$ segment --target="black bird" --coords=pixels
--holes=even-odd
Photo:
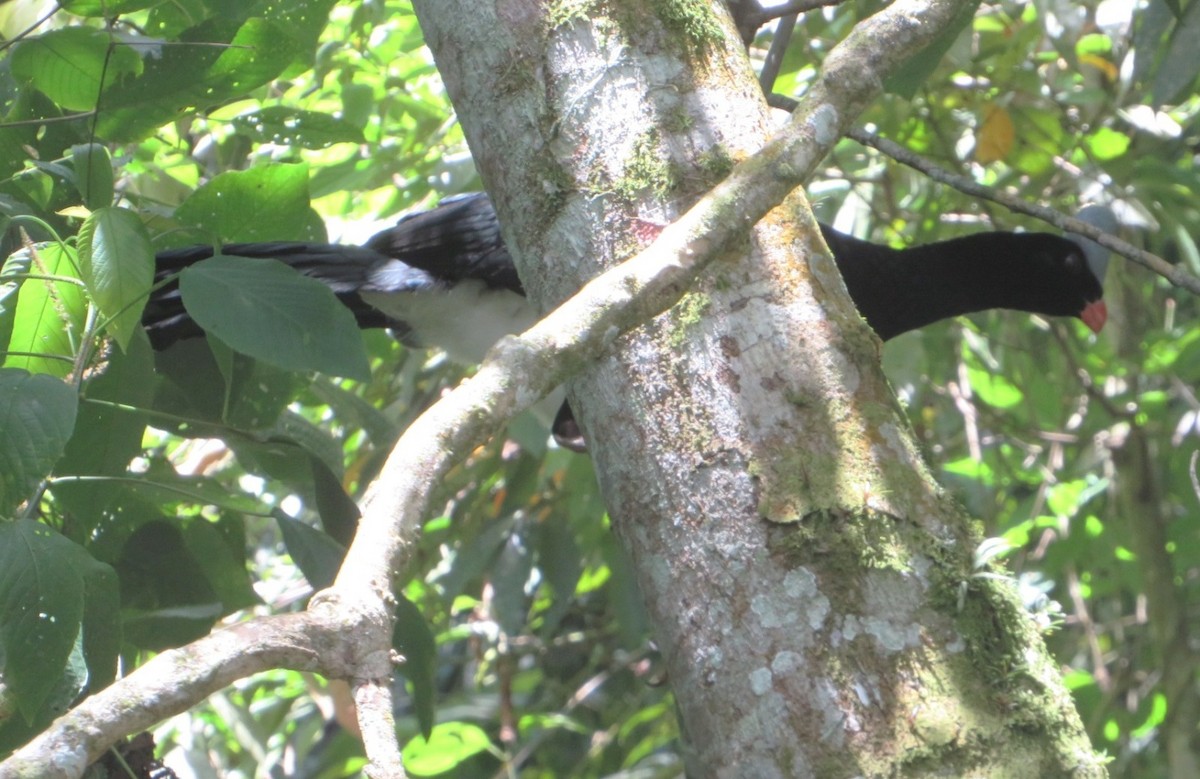
[[[471,193],[445,199],[433,209],[401,217],[395,226],[376,234],[363,247],[297,242],[233,243],[220,247],[223,255],[277,260],[329,286],[355,315],[361,327],[395,327],[414,346],[442,348],[459,360],[477,362],[498,337],[524,329],[536,319],[501,237],[495,212],[486,193]],[[995,308],[1006,308],[1053,316],[1076,316],[1098,333],[1106,319],[1102,285],[1107,252],[1096,244],[1043,233],[987,232],[900,250],[856,239],[822,224],[821,230],[858,310],[883,341],[945,318]],[[152,294],[142,318],[154,346],[161,349],[178,339],[203,334],[184,309],[176,285],[168,284]],[[210,245],[162,251],[156,257],[156,282],[214,254]],[[1089,207],[1093,221],[1112,220],[1107,208]],[[478,322],[495,321],[491,328],[476,328]]]
[[[406,216],[359,247],[297,242],[237,243],[221,246],[223,255],[275,259],[327,285],[354,314],[361,328],[390,327],[409,345],[441,348],[459,362],[477,363],[498,337],[528,328],[539,316],[525,295],[511,258],[501,239],[496,214],[486,193],[474,193],[444,199],[435,209]],[[987,232],[901,250],[861,241],[821,224],[821,230],[858,310],[883,341],[947,317],[996,308],[1006,308],[1053,316],[1076,316],[1098,333],[1107,318],[1101,282],[1108,251],[1091,242],[1042,233]],[[186,313],[176,284],[170,283],[153,292],[142,317],[154,348],[161,349],[180,338],[198,336],[202,332]],[[214,253],[210,245],[164,251],[157,255],[157,280],[165,279]],[[1093,206],[1080,216],[1112,231],[1116,225],[1109,210]],[[565,405],[554,428],[558,437],[570,414]]]

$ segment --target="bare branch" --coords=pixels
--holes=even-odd
[[[769,8],[760,8],[755,18],[758,27],[774,19],[804,13],[826,7],[841,5],[846,0],[793,0],[782,5]]]
[[[0,779],[55,779],[82,776],[84,769],[120,738],[146,729],[171,716],[181,713],[207,696],[252,673],[278,668],[318,672],[331,677],[345,677],[350,667],[347,658],[353,658],[352,634],[341,615],[307,613],[263,618],[218,631],[187,646],[162,653],[124,679],[92,695],[0,765]]]
[[[777,78],[798,17],[793,14],[781,19],[764,63],[759,81],[765,95],[772,93]]]

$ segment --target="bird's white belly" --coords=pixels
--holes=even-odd
[[[504,335],[522,332],[538,320],[538,314],[528,299],[509,290],[492,288],[477,280],[464,280],[444,289],[391,294],[368,292],[361,293],[362,299],[394,319],[407,323],[411,329],[411,340],[421,347],[443,349],[451,359],[464,364],[478,364],[491,345]]]

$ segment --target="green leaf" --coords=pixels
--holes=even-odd
[[[242,96],[277,77],[296,60],[299,52],[286,19],[272,21],[257,17],[247,18],[240,22],[222,17],[205,21],[181,33],[178,40],[162,47],[156,56],[148,58],[144,71],[137,78],[125,79],[105,92],[104,109],[97,121],[96,134],[111,140],[137,140],[189,109],[214,106]]]
[[[1109,54],[1112,50],[1112,39],[1107,35],[1096,33],[1080,36],[1075,46],[1076,54],[1081,56],[1090,54],[1095,55]]]
[[[92,693],[110,684],[116,677],[117,663],[123,636],[120,614],[120,598],[118,577],[113,567],[88,557],[83,557],[82,548],[76,558],[80,562],[79,569],[83,578],[84,612],[82,629],[83,653],[87,668],[87,686]]]
[[[1127,135],[1107,127],[1102,127],[1084,138],[1084,142],[1092,155],[1102,162],[1118,158],[1126,152],[1130,144],[1130,139]]]
[[[95,143],[74,145],[71,150],[72,165],[76,178],[76,183],[86,207],[93,210],[112,205],[114,194],[114,186],[112,162],[106,147]]]
[[[150,289],[154,282],[155,258],[150,239],[139,217],[131,211],[118,207],[105,207],[95,210],[85,221],[79,233],[79,248],[82,274],[92,298],[100,312],[107,320],[107,328],[123,350],[128,348],[130,339],[141,320],[141,315]]]
[[[207,567],[218,561],[205,559],[214,547],[213,543],[202,543],[197,549],[193,545],[192,533],[209,534],[214,532],[203,517],[187,524],[156,518],[142,524],[128,537],[115,564],[121,581],[125,639],[135,646],[156,651],[186,643],[207,634],[215,622],[229,610],[217,594]],[[239,566],[244,565],[239,554]]]
[[[411,776],[433,776],[453,770],[466,760],[491,748],[491,742],[485,731],[474,725],[463,722],[450,722],[436,725],[427,739],[414,738],[403,748],[402,757],[404,768]]]
[[[413,707],[423,736],[428,740],[431,736],[434,724],[434,706],[435,702],[434,687],[437,664],[437,651],[436,642],[428,624],[418,607],[401,594],[396,601],[396,620],[392,640],[393,646],[405,659],[398,670],[412,685]]]
[[[25,744],[33,737],[44,730],[53,720],[67,711],[70,707],[89,686],[91,673],[85,661],[82,639],[76,639],[66,665],[38,711],[31,718],[10,716],[0,719],[0,754],[5,754]]]
[[[581,551],[566,523],[559,521],[537,523],[535,540],[538,567],[552,591],[552,605],[542,613],[543,622],[542,631],[552,631],[571,607],[575,590],[582,574]]]
[[[18,292],[13,327],[8,346],[9,351],[27,353],[22,355],[10,355],[5,358],[4,367],[25,369],[32,373],[45,373],[60,377],[68,376],[82,335],[86,303],[82,285],[65,281],[50,281],[43,279],[25,279]],[[77,256],[73,248],[54,243],[34,247],[36,259],[29,262],[29,273],[79,279]]]
[[[986,463],[978,461],[970,457],[964,457],[957,460],[943,464],[942,469],[945,473],[959,475],[978,482],[987,486],[993,485],[996,480],[994,472]]]
[[[309,205],[308,171],[305,165],[260,165],[245,171],[233,171],[220,174],[192,194],[176,211],[176,217],[181,221],[209,232],[225,240],[246,242],[290,240],[322,241],[326,239],[323,223]]]
[[[1026,109],[1017,112],[1017,137],[1021,139],[1009,161],[1014,169],[1033,175],[1042,174],[1053,167],[1055,157],[1060,154],[1063,146],[1063,129],[1059,110]]]
[[[340,480],[325,462],[315,456],[311,460],[315,504],[324,532],[339,544],[347,548],[352,541],[362,514],[357,505],[346,492]]]
[[[110,19],[159,4],[159,0],[63,0],[60,5],[64,10],[79,16]]]
[[[962,6],[953,20],[939,38],[917,53],[886,79],[885,88],[887,92],[909,100],[915,95],[917,90],[926,82],[944,56],[971,22],[982,0],[974,0]]]
[[[1152,695],[1150,710],[1147,714],[1145,720],[1131,731],[1130,735],[1135,738],[1146,739],[1164,722],[1168,709],[1168,702],[1166,697],[1163,693],[1159,692]]]
[[[308,581],[315,589],[320,590],[332,584],[346,552],[345,548],[321,531],[287,515],[277,510],[274,515],[289,553]]]
[[[0,516],[14,505],[28,498],[41,479],[48,475],[62,454],[74,427],[78,400],[75,390],[58,379],[42,374],[30,374],[22,370],[0,369]]]
[[[154,355],[144,333],[135,337],[126,351],[114,350],[104,371],[92,375],[84,383],[75,427],[57,468],[58,474],[95,474],[116,475],[125,473],[131,460],[142,451],[142,442],[147,417],[134,409],[147,407],[151,404],[157,384],[154,374]]]
[[[1162,57],[1151,88],[1154,106],[1175,103],[1184,98],[1200,73],[1200,57],[1195,56],[1200,47],[1200,5],[1192,1],[1179,19],[1165,53]]]
[[[369,377],[369,366],[359,330],[352,314],[323,283],[305,277],[283,264],[272,260],[251,260],[219,255],[187,268],[180,276],[180,289],[186,310],[201,327],[237,351],[281,368],[296,371],[315,371],[361,379]]]
[[[507,538],[504,546],[492,567],[490,578],[493,588],[493,613],[499,626],[507,635],[520,635],[528,615],[529,599],[526,589],[533,566],[533,555],[527,535],[527,523],[519,521],[513,531]]]
[[[310,149],[323,149],[337,143],[364,143],[365,139],[360,129],[347,121],[326,114],[289,108],[284,106],[272,106],[233,118],[233,125],[241,133],[260,143],[267,142]]]
[[[1142,84],[1150,73],[1158,54],[1165,49],[1166,32],[1180,15],[1177,0],[1173,0],[1169,3],[1162,0],[1151,0],[1135,17],[1136,26],[1133,37],[1133,83]]]
[[[1006,378],[1000,374],[969,363],[967,370],[971,388],[983,402],[995,408],[1003,409],[1012,407],[1021,402],[1024,396],[1022,392]]]
[[[107,32],[84,27],[67,27],[21,42],[13,52],[11,62],[12,71],[17,78],[28,82],[60,106],[70,111],[88,111],[95,108],[102,91],[101,75],[106,76],[108,85],[121,75],[138,72],[141,67],[141,59],[130,47],[114,43]]]
[[[28,721],[32,719],[63,676],[67,661],[80,631],[84,610],[84,582],[78,564],[80,558],[91,560],[82,549],[44,525],[30,520],[20,520],[13,523],[0,524],[0,642],[4,649],[4,677],[6,686],[16,699],[18,709]]]

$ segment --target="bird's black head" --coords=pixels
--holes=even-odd
[[[1082,245],[1074,240],[1044,233],[1012,234],[1014,257],[1024,258],[1019,267],[1024,278],[1015,279],[1023,289],[1021,308],[1028,311],[1055,316],[1074,316],[1080,318],[1095,332],[1099,332],[1106,320],[1107,312],[1103,301],[1102,268],[1092,261]]]

